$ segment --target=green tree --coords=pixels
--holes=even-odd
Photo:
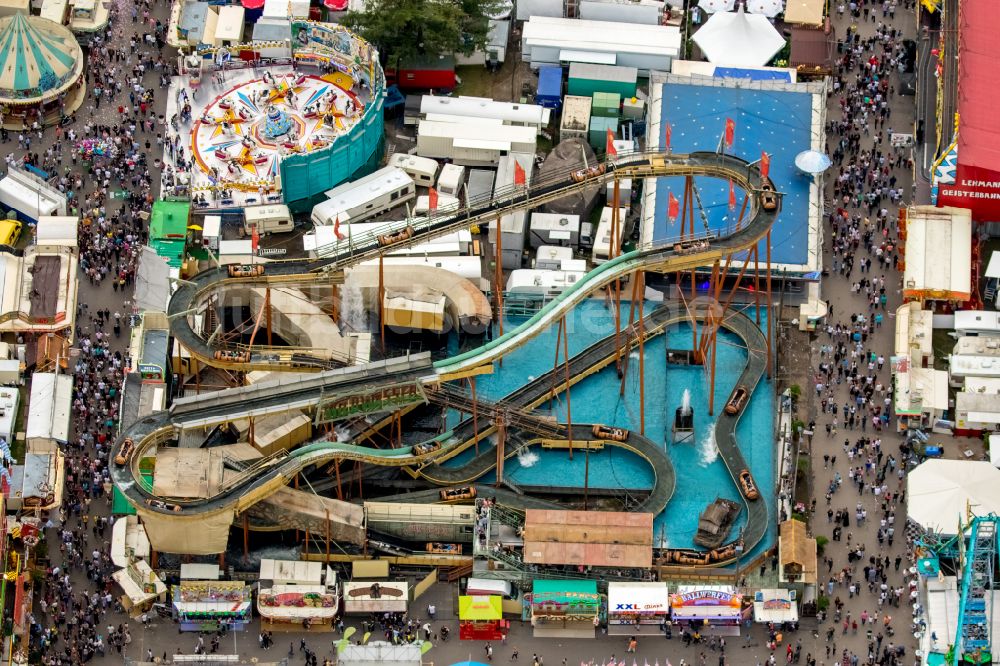
[[[489,15],[497,10],[501,3],[497,0],[368,0],[365,12],[349,12],[342,22],[377,47],[387,59],[390,66],[416,58],[457,54],[469,55],[478,50],[484,50],[487,43]]]

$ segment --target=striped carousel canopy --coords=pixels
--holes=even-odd
[[[46,19],[16,13],[11,16],[0,19],[0,98],[24,102],[30,99],[49,99],[69,88],[82,71],[83,61],[81,48],[68,28]]]

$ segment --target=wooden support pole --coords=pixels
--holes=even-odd
[[[628,319],[628,323],[625,328],[626,332],[626,343],[627,345],[634,322],[634,320],[638,298],[638,288],[639,286],[638,273],[632,277],[632,289]],[[620,374],[620,396],[624,396],[628,366],[629,366],[629,357],[627,353],[624,358]],[[640,314],[639,328],[642,326],[641,316]]]
[[[550,390],[549,399],[550,405],[554,402],[556,395],[556,390],[558,382],[558,376],[556,372],[559,366],[559,361],[563,331],[563,324],[562,319],[560,319],[557,328],[557,338],[555,346],[555,352],[554,356],[552,382]]]
[[[609,246],[609,260],[616,258],[620,253],[621,235],[620,206],[620,182],[617,176],[614,180],[612,203],[611,224],[611,240]],[[616,279],[614,283],[613,314],[615,325],[615,367],[620,377],[622,374],[622,362],[620,338],[621,324],[621,287],[620,280]]]
[[[267,340],[268,346],[273,346],[272,315],[271,287],[268,287],[265,292],[265,312],[266,318]]]
[[[252,416],[248,416],[248,441],[251,446],[255,446],[255,418]]]
[[[358,460],[355,467],[358,480],[358,500],[363,499],[363,465],[362,461]]]
[[[773,362],[772,355],[773,351],[772,332],[772,321],[773,317],[772,304],[772,275],[771,252],[771,231],[769,229],[766,235],[766,282],[767,304],[767,334],[766,338],[767,344],[767,377],[771,379]]]
[[[496,228],[494,290],[495,314],[498,327],[498,337],[503,336],[503,292],[504,288],[502,259],[503,261],[502,238],[502,221],[499,215],[496,221]],[[502,367],[503,361],[502,356],[497,363]]]
[[[340,325],[340,287],[336,284],[331,284],[331,316],[334,322]]]
[[[504,471],[506,436],[506,429],[504,421],[504,416],[500,414],[497,421],[496,469],[496,488],[502,484]]]
[[[310,531],[308,530],[309,529],[305,530],[305,537],[304,552],[306,553],[310,552],[309,551]]]
[[[249,526],[248,515],[245,511],[242,516],[243,539],[244,557],[248,559],[249,553]]]
[[[340,468],[340,461],[339,459],[335,461],[334,467],[336,480],[336,491],[338,500],[344,501],[342,488]]]
[[[326,561],[329,562],[330,556],[330,549],[331,539],[330,526],[331,522],[330,519],[329,508],[325,508],[326,519],[325,528],[326,556]]]
[[[471,389],[472,405],[472,411],[475,454],[479,456],[479,448],[478,413],[476,391],[476,376],[472,375],[469,379]]]
[[[639,378],[640,400],[640,434],[645,436],[645,402],[644,379],[644,308],[645,276],[642,270],[637,275],[637,280],[639,283],[639,320],[638,329],[639,351]]]
[[[567,416],[567,427],[568,441],[569,459],[572,460],[573,456],[572,414],[571,409],[571,395],[569,358],[568,351],[568,330],[565,315],[561,318],[563,330],[563,346],[565,366],[565,380],[566,384],[565,389],[566,394]]]
[[[755,311],[755,323],[759,326],[761,322],[760,303],[760,286],[759,259],[759,247],[755,245],[753,249],[754,261],[754,289]]]
[[[386,351],[385,334],[385,313],[384,302],[385,296],[384,273],[384,254],[380,252],[379,257],[378,284],[378,306],[380,333],[381,347],[384,355]]]

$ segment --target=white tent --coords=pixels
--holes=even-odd
[[[722,12],[713,14],[708,20],[692,37],[710,62],[714,64],[750,67],[765,65],[786,43],[767,17],[757,14],[747,14],[742,7],[736,12]]]
[[[965,520],[967,507],[976,515],[1000,514],[1000,470],[987,461],[932,459],[923,463],[909,473],[908,517],[925,529],[945,534],[957,534],[959,519]]]

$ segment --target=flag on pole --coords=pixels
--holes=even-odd
[[[730,179],[729,184],[729,196],[728,203],[730,211],[734,210],[736,206],[736,196],[734,183],[732,179]]]
[[[606,153],[608,158],[613,158],[617,157],[617,151],[614,145],[615,138],[615,134],[612,129],[608,128],[606,138]]]
[[[675,222],[679,216],[680,212],[680,201],[674,196],[672,192],[668,192],[668,218],[671,223]]]
[[[256,254],[259,246],[259,241],[260,239],[258,230],[256,225],[253,225],[251,235],[252,253]]]
[[[761,156],[760,166],[760,170],[762,178],[768,178],[771,159],[769,155],[766,152],[762,151]]]
[[[515,163],[514,170],[514,185],[526,185],[526,174],[525,170],[515,158],[514,163]]]
[[[347,237],[340,232],[340,226],[341,224],[339,218],[339,214],[335,217],[334,229],[334,233],[338,241],[339,240],[343,240]]]
[[[438,206],[438,194],[435,188],[430,188],[428,192],[428,209],[432,211],[436,210]]]
[[[727,148],[732,148],[734,141],[734,137],[736,125],[734,120],[731,118],[727,118],[725,128],[725,144]]]
[[[672,127],[670,123],[666,121],[665,125],[664,140],[664,149],[666,153],[670,153],[671,149]]]

